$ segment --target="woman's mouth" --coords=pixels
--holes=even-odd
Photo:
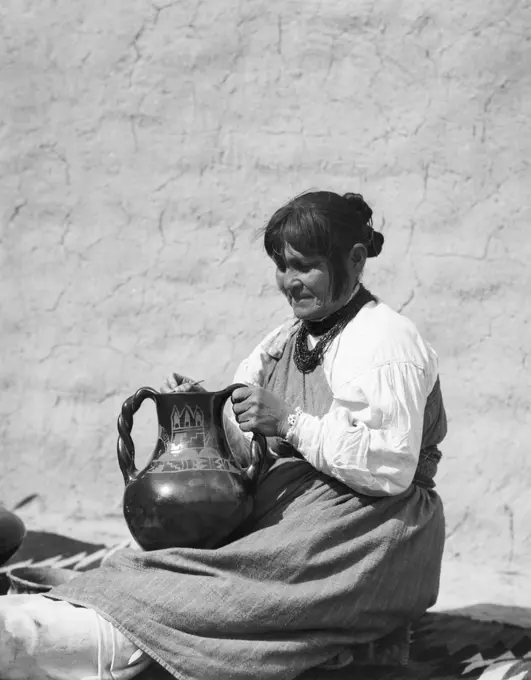
[[[285,292],[285,294],[286,298],[290,305],[291,304],[299,304],[312,299],[312,295],[294,295],[288,292]]]

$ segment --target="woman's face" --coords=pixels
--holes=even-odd
[[[344,305],[351,296],[356,280],[355,273],[349,269],[349,284],[337,300],[332,300],[332,289],[330,273],[326,259],[320,256],[307,256],[286,245],[284,251],[283,263],[277,264],[276,279],[279,290],[283,293],[290,304],[296,317],[302,320],[317,320],[328,316]]]

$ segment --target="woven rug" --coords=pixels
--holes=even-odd
[[[300,680],[426,680],[430,679],[451,680],[461,679],[468,680],[531,680],[531,630],[494,622],[476,621],[462,616],[440,613],[428,613],[418,621],[413,630],[410,664],[405,668],[396,667],[392,668],[351,665],[339,670],[316,670],[304,674]],[[97,567],[105,557],[117,548],[124,547],[126,543],[109,546],[80,541],[54,533],[29,531],[19,552],[0,570],[0,594],[6,593],[8,585],[6,572],[15,566],[48,566],[67,567],[82,571]],[[171,676],[158,667],[152,667],[142,674],[137,680],[168,680]],[[256,679],[261,677],[257,669]]]

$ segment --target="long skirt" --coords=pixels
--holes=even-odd
[[[179,680],[248,680],[252,678],[288,680],[343,653],[354,645],[375,640],[422,615],[436,601],[444,540],[443,506],[436,492],[413,485],[402,495],[378,498],[358,495],[342,483],[319,472],[303,460],[291,459],[277,462],[261,480],[256,495],[254,512],[242,536],[215,550],[170,549],[148,552],[123,549],[101,566],[52,591],[50,596],[94,609]]]

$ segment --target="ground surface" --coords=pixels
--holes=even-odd
[[[254,236],[272,211],[292,195],[313,187],[362,192],[375,210],[375,225],[387,236],[383,254],[367,266],[366,282],[372,290],[415,321],[439,353],[450,427],[439,477],[448,520],[447,564],[476,564],[493,574],[490,587],[524,574],[531,558],[531,496],[529,334],[531,135],[530,4],[492,0],[399,3],[382,0],[357,3],[283,0],[148,2],[6,0],[0,7],[0,255],[1,353],[0,357],[1,499],[9,508],[30,494],[38,494],[24,510],[30,522],[56,530],[103,532],[120,524],[121,477],[115,455],[115,420],[124,399],[142,385],[157,387],[171,369],[204,379],[207,387],[216,390],[230,383],[236,365],[265,333],[289,314],[274,287],[273,271]],[[145,405],[134,428],[140,465],[147,460],[155,438],[153,412]],[[514,599],[527,589],[511,585]]]

